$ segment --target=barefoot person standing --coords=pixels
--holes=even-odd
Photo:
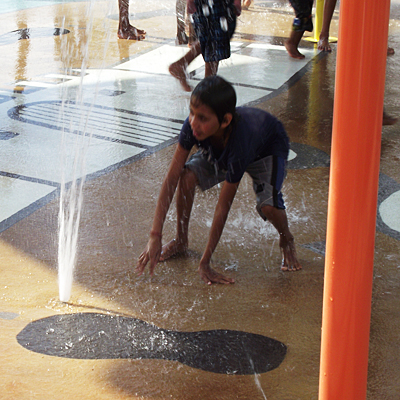
[[[303,36],[305,31],[312,32],[313,28],[312,17],[312,12],[313,0],[288,0],[294,9],[295,13],[295,17],[292,26],[291,34],[284,44],[288,53],[290,57],[297,59],[303,59],[306,57],[298,51],[298,46]]]
[[[241,0],[188,0],[187,5],[187,10],[192,16],[195,32],[197,39],[191,46],[191,48],[186,55],[169,66],[169,71],[171,75],[178,79],[184,90],[190,92],[192,89],[187,81],[187,67],[195,58],[202,54],[205,64],[205,77],[216,75],[218,70],[219,62],[230,57],[231,53],[230,46],[230,40],[234,33],[236,25],[236,19],[241,13]]]
[[[130,24],[129,19],[129,0],[119,0],[119,25],[117,34],[119,39],[137,40],[141,40],[145,38],[146,32],[142,30],[138,29]]]
[[[271,222],[278,232],[280,239],[279,244],[282,254],[282,271],[300,271],[301,266],[297,258],[293,235],[289,229],[281,189],[285,175],[285,166],[289,150],[289,143],[287,135],[282,125],[275,117],[260,109],[245,107],[236,108],[236,94],[232,85],[219,76],[211,76],[200,82],[191,95],[189,117],[184,122],[173,158],[161,188],[148,244],[138,260],[136,270],[140,276],[149,262],[149,271],[152,275],[158,261],[163,261],[176,254],[184,254],[188,247],[188,227],[196,186],[204,190],[223,182],[207,243],[199,265],[199,274],[206,284],[219,283],[229,284],[235,281],[212,269],[210,265],[212,255],[219,241],[240,181],[246,171],[252,178],[257,201],[257,211],[262,218]],[[162,246],[162,237],[163,225],[177,187],[177,233],[175,239]],[[187,160],[193,146],[200,150]]]

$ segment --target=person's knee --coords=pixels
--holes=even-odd
[[[269,205],[263,205],[265,206],[261,207],[261,210],[266,219],[269,221],[274,218],[278,210],[276,207]]]
[[[184,168],[181,174],[180,179],[180,183],[183,187],[188,188],[194,188],[197,184],[197,178],[195,174],[192,170],[188,168]]]

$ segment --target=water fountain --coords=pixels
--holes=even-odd
[[[81,67],[79,71],[80,81],[78,88],[70,93],[68,86],[62,86],[61,104],[59,110],[59,124],[62,128],[61,157],[61,169],[62,175],[60,187],[59,218],[58,259],[58,280],[60,301],[68,302],[70,298],[77,255],[79,228],[83,199],[83,188],[85,181],[86,171],[85,167],[87,154],[93,129],[88,126],[91,111],[91,107],[84,106],[84,91],[83,82],[88,65],[89,57],[89,48],[93,27],[95,0],[90,0],[86,13],[86,24],[85,35],[86,39],[81,49],[82,55]],[[71,75],[73,71],[70,63],[70,49],[68,43],[68,36],[63,36],[61,44],[61,51],[65,65],[64,70],[64,75]],[[70,143],[67,143],[66,138],[70,133],[74,133],[74,141],[71,161]],[[107,38],[103,51],[105,52],[108,44],[110,31],[106,25]],[[78,119],[72,115],[78,111]],[[112,9],[112,2],[109,0],[109,8]],[[93,102],[96,98],[97,90],[96,91]]]

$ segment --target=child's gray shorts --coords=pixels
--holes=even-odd
[[[249,165],[246,171],[251,177],[253,181],[253,188],[256,195],[257,211],[264,220],[266,219],[261,210],[263,206],[268,205],[273,206],[279,209],[285,209],[285,207],[281,191],[283,181],[286,175],[286,162],[282,157],[274,156],[268,156]],[[227,171],[225,170],[217,170],[214,164],[208,161],[199,151],[191,156],[185,166],[196,174],[199,187],[204,191],[225,180]]]

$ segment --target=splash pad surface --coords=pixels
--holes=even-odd
[[[69,75],[60,66],[61,36],[47,35],[4,45],[4,73],[0,78],[0,156],[1,207],[0,266],[2,279],[0,292],[1,368],[4,398],[20,399],[36,397],[68,398],[141,399],[249,399],[317,398],[324,253],[335,54],[320,57],[310,45],[304,44],[305,62],[290,60],[283,49],[281,37],[288,33],[293,11],[285,5],[276,10],[271,2],[255,1],[249,12],[244,12],[232,45],[233,57],[221,66],[221,74],[234,82],[240,104],[251,104],[271,112],[283,121],[293,145],[284,191],[290,225],[295,236],[304,270],[290,275],[279,271],[279,251],[274,230],[257,218],[250,181],[243,180],[214,260],[215,267],[236,278],[236,285],[205,287],[195,271],[208,234],[218,190],[196,197],[190,236],[190,257],[159,264],[154,277],[136,277],[132,267],[146,243],[160,184],[171,157],[177,132],[187,114],[188,96],[165,68],[188,49],[174,45],[175,30],[174,1],[166,2],[162,11],[157,2],[131,2],[132,22],[149,33],[143,43],[116,40],[116,7],[103,22],[108,5],[99,1],[89,48],[89,65],[81,79],[81,55],[75,51]],[[169,332],[212,332],[242,332],[283,342],[289,351],[276,369],[246,375],[222,374],[165,359],[102,359],[98,351],[93,359],[64,358],[28,350],[17,342],[18,334],[39,321],[88,313],[119,317],[113,320],[133,319]],[[378,216],[368,398],[392,398],[398,387],[398,355],[392,347],[398,329],[399,239],[390,218],[390,204],[400,187],[400,172],[395,161],[399,153],[397,126],[383,128],[379,203],[384,214]],[[92,132],[86,166],[88,179],[85,185],[75,279],[69,303],[58,302],[56,267],[60,127],[57,108],[66,87],[68,123],[78,125],[75,96],[82,79],[84,97],[79,110],[90,116],[88,126]],[[62,16],[72,48],[85,40],[86,21],[82,19],[88,2],[53,5],[46,1],[46,6],[3,15],[1,36],[25,27],[53,29],[62,26]],[[388,57],[386,111],[395,115],[398,108],[398,60]],[[399,52],[398,20],[393,18],[389,43]],[[199,59],[192,67],[192,86],[204,75],[203,65]],[[175,226],[174,208],[165,225],[165,240],[173,237]],[[71,149],[77,132],[72,128],[66,135]],[[91,333],[95,336],[103,330],[101,324],[91,324]],[[110,351],[118,351],[118,342],[110,336]],[[335,13],[332,34],[338,21]]]

